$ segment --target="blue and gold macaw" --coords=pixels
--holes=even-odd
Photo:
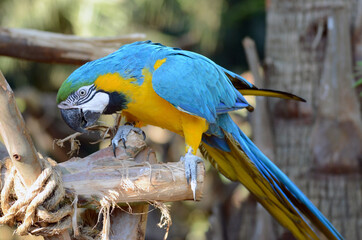
[[[303,99],[288,93],[259,89],[240,76],[223,68],[204,56],[177,48],[168,47],[148,41],[123,45],[119,50],[103,58],[87,63],[72,73],[59,90],[57,97],[58,106],[66,123],[76,131],[84,132],[86,128],[96,123],[101,114],[109,114],[120,112],[129,122],[133,122],[139,127],[150,124],[167,129],[184,137],[186,145],[186,154],[182,159],[185,164],[187,179],[191,178],[191,188],[195,189],[196,179],[195,175],[196,163],[201,160],[195,156],[198,147],[206,159],[210,160],[214,167],[230,180],[241,182],[272,215],[298,239],[319,239],[316,231],[312,228],[312,224],[329,239],[343,239],[334,227],[308,199],[251,141],[230,118],[228,112],[244,108],[252,112],[253,108],[242,95],[262,95],[303,101]],[[121,126],[112,142],[113,147],[117,147],[119,139],[124,139],[124,132]]]

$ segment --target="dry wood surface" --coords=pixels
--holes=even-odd
[[[140,135],[132,132],[128,137],[126,149],[120,147],[117,150],[117,158],[114,158],[111,147],[97,151],[97,152],[85,158],[74,158],[70,160],[59,164],[62,169],[63,175],[63,180],[65,188],[74,192],[81,198],[91,202],[93,200],[108,196],[116,202],[137,202],[158,201],[165,202],[187,200],[193,200],[192,191],[185,178],[184,165],[182,162],[160,163],[150,164],[155,158],[155,153],[149,148],[148,148]],[[198,186],[196,190],[196,199],[200,200],[202,196],[202,189],[204,178],[204,169],[203,164],[198,164]],[[140,159],[146,159],[146,162],[139,162]]]
[[[63,63],[80,65],[92,60],[94,60],[105,56],[113,52],[123,45],[126,44],[145,39],[145,34],[138,33],[113,37],[95,37],[89,38],[50,32],[28,29],[0,28],[0,55],[2,55],[35,61],[51,63]]]

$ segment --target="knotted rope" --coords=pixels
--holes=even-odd
[[[73,210],[71,196],[65,193],[62,181],[60,170],[55,167],[56,163],[49,158],[45,159],[39,154],[40,163],[42,167],[42,172],[30,188],[26,187],[21,181],[21,177],[17,172],[14,166],[7,167],[9,172],[6,178],[1,191],[1,207],[2,213],[0,219],[0,224],[6,224],[10,225],[17,224],[18,226],[16,232],[20,235],[31,234],[45,236],[50,236],[58,234],[72,226],[72,216]],[[1,161],[0,170],[5,164],[8,165],[12,162],[8,160]]]

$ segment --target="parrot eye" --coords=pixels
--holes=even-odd
[[[80,90],[79,91],[79,95],[81,96],[85,96],[86,94],[86,90],[82,89]]]
[[[84,86],[80,88],[75,92],[71,95],[69,97],[70,101],[74,102],[75,104],[79,105],[83,104],[92,99],[92,98],[96,92],[94,84],[89,86]]]

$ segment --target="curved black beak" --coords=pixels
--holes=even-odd
[[[74,108],[72,109],[60,109],[62,117],[69,127],[78,132],[86,132],[88,131],[84,128],[94,125],[94,124],[99,118],[101,114],[100,112],[96,112],[88,111],[83,112],[81,109]]]

